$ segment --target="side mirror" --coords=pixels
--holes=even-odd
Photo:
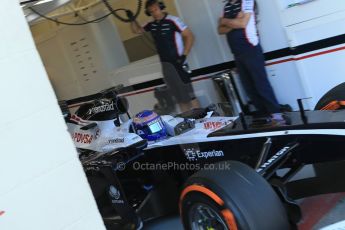
[[[127,113],[128,111],[128,105],[129,107],[128,101],[125,97],[119,96],[118,96],[116,100],[116,106],[120,113],[123,114]]]
[[[116,119],[114,120],[114,124],[116,127],[120,127],[121,126],[120,119],[118,114],[116,114]]]

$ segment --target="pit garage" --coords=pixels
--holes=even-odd
[[[29,229],[149,229],[241,229],[245,230],[290,229],[345,229],[344,141],[345,137],[345,26],[345,4],[343,0],[157,0],[2,0],[0,25],[4,30],[0,47],[0,65],[3,72],[0,94],[3,104],[1,120],[0,187],[0,229],[10,230]],[[262,111],[257,104],[258,98],[265,101],[265,96],[254,94],[244,79],[245,73],[240,60],[247,64],[252,58],[248,50],[236,50],[243,46],[242,42],[247,42],[251,48],[260,46],[264,74],[276,98],[279,111]],[[184,75],[183,85],[174,85],[176,80],[168,81],[168,72],[175,76]],[[229,30],[221,36],[220,27],[223,18],[228,18]],[[260,75],[255,62],[245,70]],[[188,102],[178,97],[190,91],[194,92],[187,97],[197,103]],[[259,92],[268,91],[267,87],[259,89],[260,81],[254,84]],[[167,56],[176,55],[176,66]],[[172,35],[172,42],[163,40]]]

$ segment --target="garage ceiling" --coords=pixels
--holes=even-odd
[[[43,15],[48,15],[52,18],[56,18],[60,16],[71,14],[95,5],[101,2],[101,0],[19,0],[25,14],[27,21],[31,24],[40,19],[40,16],[34,13],[30,9],[30,7],[34,8],[38,12]]]

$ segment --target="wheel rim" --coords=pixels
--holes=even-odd
[[[192,230],[227,230],[229,229],[224,221],[218,212],[209,206],[208,205],[199,203],[200,204],[194,204],[191,208],[189,212],[189,219],[190,225]]]

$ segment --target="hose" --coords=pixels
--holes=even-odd
[[[142,4],[142,0],[138,0],[138,3],[136,12],[133,16],[133,18],[125,18],[117,14],[117,11],[125,11],[125,12],[129,11],[128,9],[120,8],[116,10],[115,11],[109,3],[108,0],[102,0],[105,5],[114,17],[115,17],[121,21],[127,23],[129,23],[136,20],[136,19],[139,15],[141,11],[143,3]]]

